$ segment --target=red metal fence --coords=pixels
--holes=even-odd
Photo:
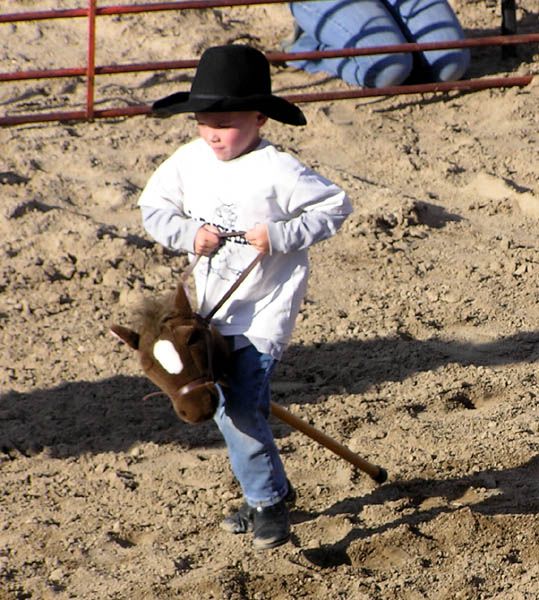
[[[160,11],[199,9],[280,3],[285,0],[191,0],[149,3],[136,5],[110,6],[97,7],[97,0],[89,0],[86,8],[24,12],[0,15],[0,23],[8,23],[65,18],[86,18],[88,36],[86,65],[82,67],[0,73],[0,82],[84,76],[86,80],[86,110],[13,115],[0,117],[0,125],[14,125],[33,122],[64,121],[138,115],[150,112],[149,105],[132,106],[99,110],[95,109],[94,89],[95,77],[99,75],[195,68],[199,59],[190,59],[117,65],[95,66],[96,32],[96,18],[100,16],[155,12]],[[516,35],[515,0],[502,0],[502,35],[448,42],[400,44],[396,45],[294,53],[278,52],[268,52],[266,56],[270,62],[282,62],[288,60],[327,58],[385,53],[421,51],[438,49],[489,46],[500,46],[512,49],[516,44],[533,43],[539,42],[539,33]],[[293,102],[307,102],[405,94],[443,92],[453,90],[468,91],[491,88],[529,85],[533,75],[516,77],[472,79],[448,82],[348,90],[287,95],[287,99]]]

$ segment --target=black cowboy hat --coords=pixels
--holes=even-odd
[[[291,125],[306,125],[305,115],[298,107],[284,99],[272,94],[269,62],[263,53],[249,46],[241,45],[225,45],[208,48],[201,56],[190,92],[179,92],[156,101],[151,108],[157,116],[168,116],[174,114],[189,112],[207,112],[258,111],[270,118]]]

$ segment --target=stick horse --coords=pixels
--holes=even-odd
[[[111,333],[137,352],[143,372],[160,390],[168,396],[177,415],[182,420],[191,424],[203,422],[213,417],[222,393],[221,386],[226,387],[226,366],[229,353],[227,343],[210,321],[213,316],[263,257],[260,253],[245,270],[224,296],[205,318],[192,310],[185,288],[186,271],[174,293],[159,299],[146,300],[139,310],[139,332],[116,324],[111,326]],[[296,416],[272,400],[271,411],[274,416],[327,448],[367,474],[380,485],[388,478],[386,470],[363,459],[349,449]],[[189,274],[194,266],[192,262]]]

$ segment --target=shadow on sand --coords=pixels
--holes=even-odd
[[[408,500],[407,507],[413,507],[414,511],[378,527],[354,527],[344,538],[333,544],[326,544],[318,548],[304,550],[304,556],[308,561],[322,567],[330,567],[352,563],[349,553],[350,545],[357,541],[406,525],[418,535],[423,535],[417,528],[439,516],[461,510],[463,506],[469,506],[473,513],[487,515],[503,515],[536,514],[539,510],[539,455],[522,465],[514,468],[498,470],[487,469],[467,476],[440,480],[417,478],[409,481],[390,483],[378,488],[366,496],[350,498],[335,504],[321,514],[332,516],[343,514],[353,515],[352,520],[359,521],[362,510],[369,505],[379,505],[404,499]],[[475,488],[495,489],[497,493],[484,500],[476,502],[459,502],[466,492]],[[295,522],[304,522],[320,516],[309,513],[294,513]],[[439,498],[440,502],[432,503],[430,508],[422,509],[421,505],[428,499]]]
[[[0,451],[32,455],[46,448],[52,456],[61,457],[91,452],[124,451],[137,442],[177,443],[187,448],[220,445],[221,437],[212,421],[197,426],[179,422],[166,396],[143,400],[148,393],[155,391],[155,387],[143,377],[130,377],[121,375],[95,382],[69,382],[50,389],[40,389],[25,393],[12,391],[0,395]],[[389,381],[402,381],[416,373],[433,370],[448,364],[495,366],[519,362],[533,362],[539,357],[539,333],[530,332],[499,339],[491,343],[473,345],[451,341],[413,339],[408,336],[375,339],[367,341],[343,341],[335,343],[291,346],[275,382],[275,399],[284,404],[292,402],[306,404],[323,401],[324,396],[335,393],[361,394],[374,385]]]

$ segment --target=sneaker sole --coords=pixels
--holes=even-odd
[[[257,551],[261,551],[275,548],[285,544],[290,540],[290,534],[286,537],[279,540],[271,541],[266,541],[254,539],[253,544],[253,548]]]

